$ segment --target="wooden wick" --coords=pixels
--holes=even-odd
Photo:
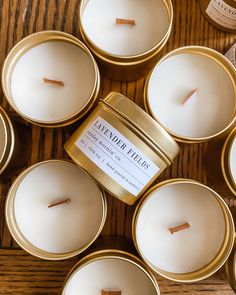
[[[101,293],[101,295],[121,295],[121,291],[117,290],[102,290]]]
[[[198,92],[198,88],[194,89],[193,89],[185,99],[183,102],[183,104],[185,104],[193,98]]]
[[[56,80],[49,79],[47,78],[43,78],[43,81],[46,83],[54,84],[60,86],[64,86],[64,82]]]
[[[169,227],[169,231],[172,233],[170,234],[174,234],[176,232],[187,229],[188,228],[190,228],[190,226],[187,222],[185,223],[180,225],[176,227],[170,228]]]
[[[59,205],[66,204],[67,204],[71,202],[71,199],[67,198],[67,199],[53,203],[48,206],[48,208],[54,207]]]
[[[136,21],[132,19],[126,19],[120,18],[116,18],[116,24],[119,25],[129,25],[134,26],[136,25]]]

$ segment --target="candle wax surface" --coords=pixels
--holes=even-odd
[[[137,222],[136,233],[138,247],[143,257],[156,268],[173,273],[188,273],[200,269],[214,259],[221,247],[224,240],[225,230],[225,222],[223,213],[219,203],[212,193],[206,189],[195,184],[185,184],[180,183],[167,186],[153,192],[150,197],[145,202],[138,216]],[[169,228],[181,225],[186,222],[190,224],[190,228],[171,234]]]
[[[14,68],[11,79],[11,90],[14,103],[16,108],[22,113],[30,119],[51,122],[67,119],[81,110],[84,106],[92,93],[95,83],[95,72],[93,63],[90,57],[79,47],[70,43],[61,41],[53,41],[40,44],[30,49],[19,59]],[[43,82],[43,78],[61,81],[65,84],[62,86]]]
[[[116,289],[120,290],[122,295],[157,295],[156,291],[147,275],[136,266],[128,262],[119,259],[111,258],[107,258],[91,262],[84,266],[75,273],[71,278],[67,284],[65,290],[63,294],[68,295],[84,294],[89,295],[93,295],[97,294],[100,295],[103,289]]]
[[[18,226],[25,238],[35,246],[45,251],[55,253],[64,253],[80,249],[92,240],[96,235],[100,227],[102,216],[102,204],[101,193],[98,187],[92,179],[73,163],[48,162],[39,165],[32,170],[26,175],[20,184],[16,192],[14,207],[15,218]],[[67,204],[63,204],[48,209],[48,205],[68,198],[72,201]]]
[[[233,141],[231,150],[230,151],[230,158],[229,160],[230,164],[230,168],[233,179],[236,184],[236,136]]]
[[[232,117],[235,106],[235,92],[230,78],[224,69],[212,59],[199,54],[177,54],[165,60],[155,68],[150,79],[147,96],[150,109],[152,114],[163,126],[176,135],[197,138],[207,137],[215,134],[219,132],[225,127]],[[198,89],[198,93],[194,94],[184,105],[183,102],[194,89]]]
[[[93,44],[94,44],[99,48],[108,53],[116,55],[136,55],[151,49],[161,41],[167,32],[169,27],[169,19],[167,11],[162,0],[90,0],[86,5],[82,15],[82,23],[84,31]],[[135,20],[136,24],[135,26],[125,25],[116,25],[116,18],[130,19]]]

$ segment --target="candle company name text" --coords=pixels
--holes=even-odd
[[[233,16],[235,16],[236,14],[236,9],[232,8],[223,1],[221,0],[214,0],[214,2],[220,9],[229,14]]]

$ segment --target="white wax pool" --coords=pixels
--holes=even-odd
[[[14,210],[16,222],[20,230],[26,239],[35,246],[44,251],[55,253],[65,253],[79,249],[91,242],[97,234],[101,225],[103,213],[103,207],[100,189],[94,181],[78,167],[74,164],[65,162],[50,161],[44,162],[34,168],[23,178],[16,192],[14,206]],[[48,208],[48,205],[70,197],[70,203]]]
[[[187,273],[198,270],[206,265],[215,258],[223,243],[225,234],[225,219],[220,205],[212,193],[205,188],[196,184],[188,183],[177,183],[162,188],[153,192],[149,198],[145,201],[137,217],[136,236],[138,247],[141,254],[155,269],[159,269],[173,273]],[[176,227],[186,222],[189,224],[190,228],[171,234],[169,228]]]
[[[232,148],[231,148],[229,160],[230,168],[234,182],[236,183],[236,139],[235,137],[232,144]]]
[[[118,55],[136,55],[149,50],[160,42],[168,31],[170,20],[166,8],[162,0],[90,0],[86,5],[82,15],[82,23],[84,31],[90,40],[99,48],[111,54]],[[116,18],[130,19],[135,20],[136,24],[135,26],[123,25],[116,25]]]
[[[16,107],[19,111],[30,119],[48,122],[64,120],[79,112],[84,106],[92,93],[95,83],[95,72],[93,63],[90,57],[78,46],[62,41],[52,41],[40,44],[30,49],[19,59],[14,68],[11,79],[11,90],[14,103]],[[61,81],[65,84],[62,86],[43,82],[43,78]]]

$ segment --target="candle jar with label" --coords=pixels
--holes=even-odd
[[[117,80],[135,80],[145,75],[151,68],[160,56],[160,52],[166,43],[171,32],[173,17],[173,8],[170,0],[148,0],[144,1],[128,0],[82,0],[80,6],[80,30],[83,40],[93,53],[99,63],[102,73],[110,78]]]
[[[0,106],[0,176],[7,171],[8,174],[10,170],[12,170],[24,167],[27,163],[31,148],[29,130],[27,130],[27,126],[23,126],[23,124],[18,122],[13,123],[6,111]]]
[[[64,126],[72,123],[84,116],[93,106],[98,94],[100,83],[100,77],[97,65],[92,55],[85,45],[76,38],[71,35],[58,31],[43,31],[29,36],[20,41],[10,52],[7,57],[3,66],[2,77],[2,84],[5,95],[12,108],[20,115],[29,122],[45,127],[53,127]]]
[[[164,169],[172,163],[179,151],[179,147],[171,137],[161,126],[139,107],[127,98],[119,93],[111,93],[105,99],[100,101],[99,105],[96,108],[66,143],[65,148],[70,157],[103,187],[114,196],[128,204],[132,204],[147,190],[150,185]]]
[[[67,276],[62,293],[63,295],[82,294],[91,295],[95,294],[104,295],[119,295],[126,294],[135,295],[139,294],[160,295],[159,287],[154,276],[139,258],[127,252],[111,249],[109,250],[105,250],[94,252],[81,259],[74,267]]]
[[[186,179],[172,179],[161,183],[151,188],[143,197],[136,209],[133,219],[133,237],[137,249],[142,258],[149,266],[154,271],[171,280],[181,282],[194,282],[208,277],[217,271],[226,261],[233,247],[235,230],[232,216],[224,200],[215,192],[211,189],[195,181]]]
[[[236,43],[234,43],[230,49],[225,53],[225,57],[229,60],[231,61],[235,68],[236,66]]]
[[[226,57],[216,51],[206,47],[196,46],[188,46],[179,48],[169,53],[160,60],[151,72],[145,86],[144,95],[145,108],[152,116],[156,120],[178,141],[188,143],[196,143],[209,140],[225,133],[234,124],[236,117],[236,70]]]
[[[65,160],[50,160],[35,164],[24,171],[15,181],[11,187],[7,197],[5,210],[7,225],[15,241],[25,250],[29,253],[40,258],[51,260],[56,260],[65,259],[77,255],[89,247],[99,235],[105,222],[106,214],[106,200],[104,194],[94,181],[83,171],[73,163]]]
[[[234,0],[200,0],[200,6],[203,14],[209,22],[219,29],[229,32],[236,32],[236,1]]]

